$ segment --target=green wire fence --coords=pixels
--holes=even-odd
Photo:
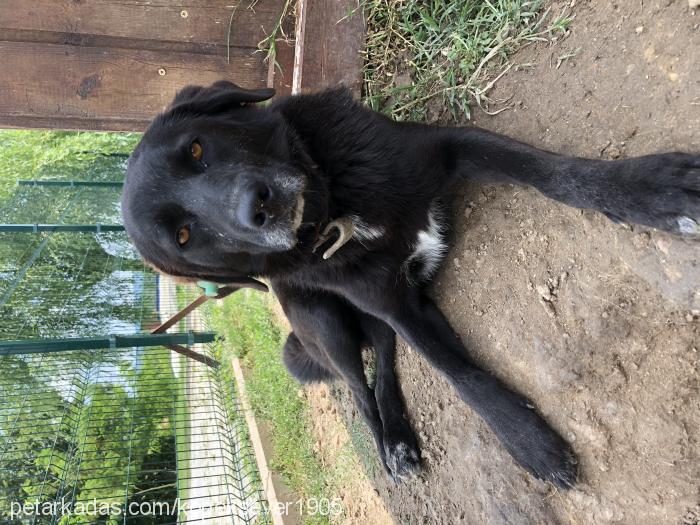
[[[152,330],[183,306],[184,297],[173,284],[151,272],[138,259],[119,225],[119,194],[125,159],[123,155],[99,156],[100,169],[77,181],[56,176],[22,181],[0,207],[0,276],[0,524],[66,524],[269,523],[270,519],[232,379],[224,366],[217,368],[174,353],[159,344],[186,344],[207,356],[218,357],[218,344],[201,320],[186,319],[165,334],[151,334]],[[91,156],[82,153],[77,160],[89,170]]]

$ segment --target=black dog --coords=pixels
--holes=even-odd
[[[447,251],[444,239],[447,217],[441,210],[441,199],[462,179],[530,185],[549,197],[575,207],[599,210],[615,221],[639,223],[689,237],[700,233],[700,156],[674,153],[614,161],[588,160],[559,156],[477,128],[435,128],[426,125],[394,122],[355,103],[344,89],[281,99],[264,108],[253,105],[274,96],[271,89],[248,91],[226,81],[207,87],[190,86],[179,93],[168,110],[156,118],[130,159],[122,202],[126,230],[146,261],[164,273],[189,279],[263,288],[252,276],[268,277],[294,329],[284,348],[284,361],[294,375],[303,381],[340,377],[349,383],[356,402],[373,433],[383,463],[393,477],[401,478],[419,467],[420,455],[412,429],[405,419],[394,367],[395,332],[449,380],[463,400],[487,422],[514,459],[535,476],[566,488],[576,481],[576,459],[567,443],[537,414],[532,405],[474,362],[438,308],[423,291]],[[359,352],[363,344],[372,345],[378,356],[376,389],[368,389]]]

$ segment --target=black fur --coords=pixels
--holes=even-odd
[[[188,87],[178,95],[169,110],[157,117],[130,159],[122,203],[126,230],[146,260],[168,274],[241,286],[256,286],[253,277],[268,277],[294,329],[284,349],[284,360],[291,372],[302,381],[318,381],[338,377],[347,382],[373,434],[386,469],[397,480],[409,475],[419,467],[420,455],[413,432],[406,420],[394,370],[395,332],[400,335],[453,385],[460,397],[484,419],[516,461],[535,476],[567,488],[577,480],[576,459],[569,445],[539,416],[528,401],[475,364],[443,315],[423,290],[430,276],[420,273],[430,258],[412,255],[419,240],[417,232],[430,229],[429,209],[438,218],[437,205],[463,179],[531,185],[551,198],[573,206],[598,210],[617,221],[638,223],[689,236],[700,234],[700,156],[675,153],[608,162],[559,156],[477,128],[443,128],[395,122],[358,105],[343,89],[281,99],[264,108],[249,104],[271,97],[270,90],[248,91],[223,81],[210,87]],[[325,225],[335,219],[349,217],[365,230],[325,261],[321,255],[334,239],[313,250]],[[374,348],[378,360],[376,388],[368,389],[360,354],[364,344]],[[175,241],[177,230],[186,225],[192,239],[182,248]],[[198,161],[188,151],[193,141],[201,143],[204,153]],[[263,218],[258,225],[240,220],[256,212]],[[298,229],[294,213],[302,199],[305,204]],[[448,225],[432,225],[434,232]]]

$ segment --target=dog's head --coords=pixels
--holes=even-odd
[[[246,90],[223,80],[209,87],[191,86],[179,92],[169,108],[154,120],[130,158],[122,198],[122,213],[126,231],[146,262],[165,273],[190,279],[202,279],[222,283],[256,283],[247,278],[267,255],[291,251],[296,246],[305,204],[304,191],[308,184],[308,176],[294,155],[294,145],[283,118],[277,113],[254,105],[273,97],[273,89]]]

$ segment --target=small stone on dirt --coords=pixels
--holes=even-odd
[[[612,144],[607,145],[602,151],[601,156],[606,159],[613,160],[620,158],[621,154],[621,150],[616,146]]]
[[[539,295],[546,301],[551,301],[552,297],[551,292],[548,286],[544,285],[537,285],[536,290]]]

